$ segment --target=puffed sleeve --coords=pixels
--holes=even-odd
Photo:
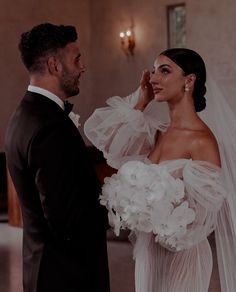
[[[167,162],[166,166],[174,177],[183,179],[185,191],[184,200],[188,201],[189,206],[195,213],[195,219],[191,224],[187,226],[187,230],[184,235],[177,236],[175,235],[162,237],[157,235],[156,240],[162,245],[168,249],[174,251],[178,251],[187,249],[199,243],[204,239],[216,228],[218,211],[219,211],[226,196],[226,192],[223,186],[221,172],[220,168],[209,163],[201,161],[189,161],[182,167],[178,160],[175,162]]]
[[[125,162],[129,160],[143,160],[154,146],[155,141],[155,137],[157,130],[164,130],[166,127],[165,123],[159,121],[150,114],[150,107],[147,107],[144,111],[136,110],[134,108],[140,96],[140,87],[134,93],[124,98],[116,96],[112,97],[107,100],[107,106],[102,108],[96,109],[94,112],[85,123],[84,128],[85,133],[88,138],[98,149],[102,151],[109,165],[117,169]]]

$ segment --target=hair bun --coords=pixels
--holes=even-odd
[[[194,104],[196,112],[200,112],[204,110],[206,106],[206,100],[204,96],[198,96],[198,98],[194,98]]]
[[[206,91],[206,87],[205,85],[201,85],[196,82],[194,89],[193,96],[194,100],[194,104],[196,112],[199,112],[205,109],[206,105],[206,100],[204,94],[205,96]]]

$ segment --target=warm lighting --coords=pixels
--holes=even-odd
[[[134,55],[135,41],[135,37],[133,27],[129,28],[131,29],[126,30],[126,32],[120,32],[121,45],[122,49],[125,53],[127,55]]]
[[[125,37],[125,33],[124,32],[120,32],[120,37],[123,38]]]
[[[132,31],[128,30],[127,29],[126,34],[129,38],[131,36],[131,32]]]

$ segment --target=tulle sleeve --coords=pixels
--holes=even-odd
[[[217,227],[217,222],[218,214],[226,197],[226,191],[223,185],[222,180],[221,169],[209,163],[201,161],[190,161],[183,166],[177,161],[173,163],[167,163],[167,167],[174,177],[179,177],[183,180],[185,188],[185,199],[189,204],[189,208],[195,211],[195,218],[193,222],[188,225],[186,233],[176,238],[171,236],[162,238],[157,236],[159,243],[165,247],[173,251],[177,251],[187,249],[199,243],[209,235]]]
[[[109,220],[117,235],[122,228],[127,228],[135,232],[152,232],[156,241],[166,248],[172,251],[178,251],[187,249],[199,243],[204,239],[215,229],[217,221],[217,216],[225,197],[225,192],[221,180],[221,173],[220,168],[209,163],[201,161],[195,161],[183,159],[164,162],[160,164],[148,164],[138,161],[130,161],[126,163],[111,178],[106,178],[101,197],[101,204],[105,205],[109,212]]]
[[[155,137],[157,130],[163,131],[166,127],[165,123],[158,121],[158,119],[150,114],[150,106],[146,108],[143,112],[139,110],[135,110],[134,108],[140,96],[140,87],[134,93],[124,98],[116,96],[112,97],[107,100],[107,107],[96,109],[89,119],[85,122],[84,131],[89,140],[100,150],[102,151],[109,165],[117,169],[126,161],[131,160],[143,160],[154,146],[155,141]]]

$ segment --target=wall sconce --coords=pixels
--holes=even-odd
[[[126,30],[126,32],[120,32],[121,46],[122,50],[124,51],[127,56],[130,55],[134,55],[135,41],[135,37],[133,27],[129,28],[131,29]]]

